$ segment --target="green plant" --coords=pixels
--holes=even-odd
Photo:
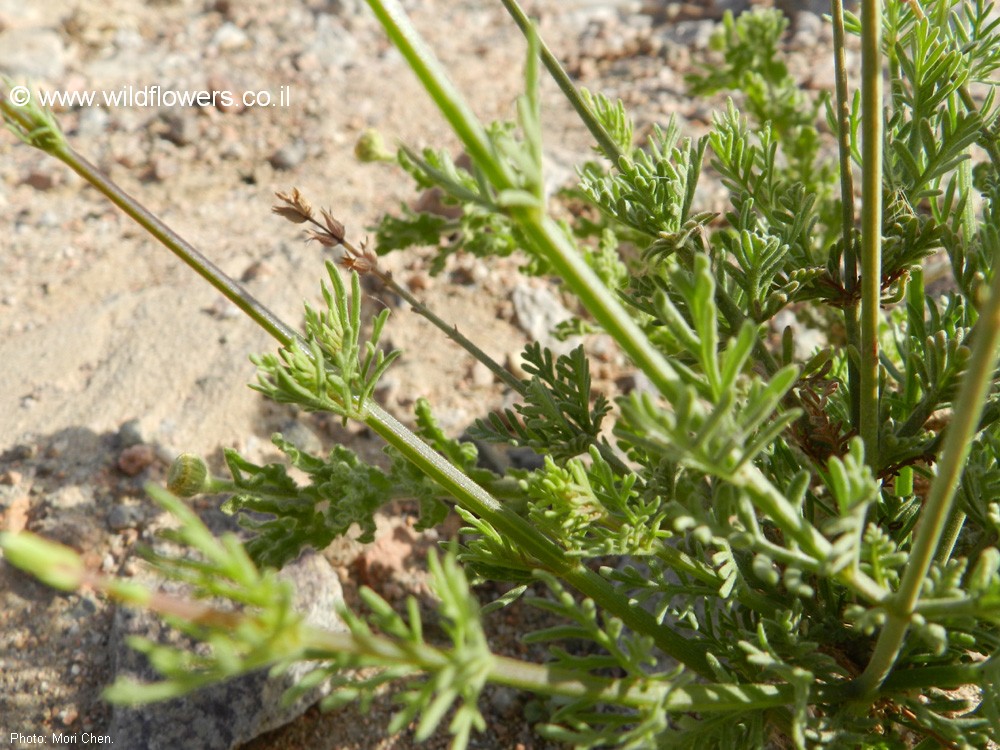
[[[803,747],[985,747],[1000,729],[998,622],[1000,618],[1000,506],[995,502],[1000,442],[996,355],[1000,326],[1000,160],[993,74],[1000,65],[998,25],[984,1],[863,2],[858,18],[831,2],[839,65],[835,100],[810,102],[771,54],[784,25],[772,11],[726,18],[717,43],[725,64],[691,82],[697,90],[738,89],[756,128],[730,102],[702,141],[683,140],[672,121],[638,147],[622,104],[575,89],[514,0],[502,1],[529,41],[518,124],[480,125],[392,0],[368,2],[463,144],[471,164],[464,169],[442,152],[401,149],[396,157],[421,187],[437,187],[461,212],[458,222],[411,213],[381,223],[375,252],[439,243],[443,256],[457,249],[440,238],[458,231],[462,249],[488,256],[522,250],[532,273],[556,273],[581,305],[574,329],[606,332],[653,385],[651,391],[607,399],[593,394],[585,349],[561,357],[529,344],[519,407],[478,425],[479,438],[530,446],[546,457],[543,468],[498,476],[476,466],[474,449],[445,436],[421,401],[412,432],[371,400],[375,380],[393,360],[376,346],[386,316],[375,319],[367,343],[361,340],[358,273],[380,273],[377,254],[350,245],[333,215],[318,220],[300,194],[280,195],[276,213],[315,226],[314,240],[344,247],[352,293],[332,265],[324,310],[307,309],[304,334],[293,333],[74,152],[44,113],[0,101],[5,119],[24,140],[64,160],[238,303],[282,344],[280,354],[259,357],[259,389],[272,398],[362,421],[386,440],[394,460],[390,471],[375,469],[341,446],[326,457],[311,456],[278,437],[275,443],[310,481],[298,486],[281,465],[257,466],[228,453],[231,480],[212,479],[193,458],[178,467],[187,492],[229,490],[228,510],[242,515],[251,540],[214,539],[182,504],[159,489],[150,492],[182,521],[181,538],[201,554],[200,561],[155,560],[166,573],[192,582],[199,596],[228,598],[248,607],[240,614],[174,600],[93,576],[72,553],[24,535],[0,539],[6,558],[66,590],[88,583],[124,600],[173,615],[214,650],[199,658],[144,644],[166,679],[147,688],[111,688],[115,700],[157,699],[266,664],[309,658],[318,667],[304,685],[331,678],[338,689],[328,703],[367,699],[387,680],[406,683],[396,729],[415,719],[424,738],[454,709],[449,727],[459,748],[482,723],[476,698],[489,681],[553,697],[541,734],[580,747],[762,747],[770,738]],[[429,561],[448,645],[427,642],[415,603],[403,617],[367,590],[367,617],[345,612],[349,634],[315,632],[288,611],[288,596],[270,572],[309,546],[321,547],[355,521],[367,532],[378,504],[397,495],[419,498],[428,526],[450,501],[465,521],[464,543]],[[548,216],[541,176],[540,63],[548,68],[594,135],[601,158],[583,166],[573,198],[599,210],[590,220],[559,224]],[[491,654],[480,619],[522,595],[561,623],[524,639],[551,644],[549,662],[535,665]],[[784,309],[844,331],[800,361],[791,326],[771,336],[774,317]],[[695,189],[707,154],[730,193],[732,210],[718,218],[696,210]],[[931,297],[924,288],[921,261],[933,253],[946,254],[955,280],[950,292]],[[862,37],[861,90],[850,100],[842,51],[846,32]],[[469,595],[469,584],[488,579],[514,584],[507,595],[481,609]],[[824,106],[841,151],[837,167],[823,159],[818,117]],[[862,217],[854,219],[853,166],[860,171]],[[377,667],[369,679],[344,680],[340,669]],[[973,685],[969,700],[949,691]],[[881,91],[886,61],[890,98]]]

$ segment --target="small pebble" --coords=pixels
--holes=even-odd
[[[108,513],[106,522],[109,529],[116,532],[120,532],[129,529],[135,528],[142,518],[142,512],[137,506],[115,505]]]
[[[293,169],[303,161],[306,155],[305,146],[300,142],[297,141],[286,145],[278,149],[269,157],[268,161],[273,168],[280,171],[284,171]]]
[[[16,486],[22,482],[22,475],[20,472],[13,470],[8,470],[0,474],[0,484],[10,486]]]
[[[140,444],[127,447],[120,453],[117,464],[119,469],[125,474],[129,476],[136,476],[153,463],[155,459],[155,451],[152,446],[145,444]]]
[[[140,422],[137,418],[124,422],[119,428],[117,434],[118,443],[123,449],[143,443],[144,439],[141,431]]]
[[[37,170],[30,173],[20,182],[42,192],[50,190],[57,185],[57,180],[54,174],[45,171]]]
[[[212,39],[212,44],[220,50],[227,51],[232,51],[245,48],[251,46],[251,41],[246,33],[232,22],[226,22],[217,30]]]

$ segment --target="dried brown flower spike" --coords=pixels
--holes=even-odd
[[[290,197],[287,193],[275,192],[276,197],[286,205],[278,205],[272,206],[272,212],[294,223],[302,223],[312,220],[312,207],[300,193],[297,188],[293,188]]]

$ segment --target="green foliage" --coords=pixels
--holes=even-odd
[[[589,365],[582,346],[576,348],[569,354],[554,359],[552,353],[536,342],[530,342],[523,352],[523,368],[531,377],[524,391],[524,402],[501,415],[491,414],[488,421],[479,420],[469,434],[473,438],[524,446],[549,454],[558,460],[580,455],[599,440],[603,418],[612,408],[602,393],[595,396],[593,406]]]
[[[305,337],[292,342],[277,355],[268,354],[251,359],[259,368],[258,382],[251,386],[277,402],[297,404],[310,411],[327,411],[341,416],[345,424],[350,418],[361,419],[364,415],[364,404],[370,399],[378,380],[399,353],[395,352],[386,353],[378,348],[377,343],[389,313],[385,309],[374,318],[369,339],[362,347],[361,294],[359,276],[353,273],[350,302],[340,273],[332,263],[328,263],[328,273],[333,285],[333,292],[323,284],[322,291],[327,309],[319,311],[307,304],[305,308]]]
[[[337,537],[346,533],[353,524],[358,524],[361,541],[373,541],[375,530],[374,512],[393,497],[394,483],[386,474],[361,462],[355,454],[339,445],[325,458],[316,457],[302,451],[276,435],[273,442],[288,458],[289,464],[309,476],[309,486],[299,486],[287,473],[285,464],[254,465],[231,450],[226,450],[226,461],[233,478],[234,493],[222,506],[227,513],[239,515],[240,523],[252,533],[246,544],[247,551],[257,564],[279,568],[298,557],[305,547],[323,550]]]
[[[785,163],[782,169],[766,168],[766,178],[787,180],[789,184],[797,183],[815,198],[829,201],[834,175],[832,165],[820,160],[821,138],[816,126],[817,116],[824,99],[811,100],[788,70],[780,48],[780,40],[789,23],[783,15],[759,8],[735,17],[727,10],[710,46],[722,56],[722,64],[712,63],[703,65],[703,73],[687,76],[693,94],[704,95],[722,91],[739,92],[743,108],[753,120],[757,130],[763,130],[780,151]],[[774,152],[765,147],[770,159],[774,160]]]
[[[397,155],[399,163],[415,180],[418,187],[435,191],[442,197],[439,213],[416,211],[404,205],[400,216],[386,215],[376,228],[376,245],[379,255],[416,246],[438,246],[438,253],[429,269],[432,275],[438,275],[444,268],[447,257],[458,252],[466,252],[479,257],[505,257],[524,245],[517,227],[496,210],[495,198],[484,186],[482,175],[476,175],[459,166],[445,153],[426,149],[421,156],[402,146]]]
[[[450,709],[456,706],[447,730],[454,736],[453,747],[465,747],[473,731],[480,731],[486,726],[477,706],[479,694],[490,675],[493,661],[479,618],[479,610],[460,567],[450,555],[441,560],[433,553],[429,559],[431,589],[437,599],[441,627],[452,645],[447,649],[435,648],[426,642],[416,600],[410,599],[407,606],[408,622],[395,612],[387,602],[368,588],[361,589],[361,596],[371,615],[365,620],[345,610],[344,617],[352,639],[361,646],[356,653],[338,652],[326,673],[332,674],[351,668],[376,666],[384,668],[369,678],[335,678],[335,691],[324,702],[326,709],[360,700],[364,706],[370,702],[379,686],[402,678],[407,681],[398,701],[403,705],[387,729],[395,733],[418,719],[415,737],[420,742],[432,734]],[[415,670],[414,666],[426,674],[407,679]]]
[[[477,449],[444,433],[425,400],[417,402],[412,431],[385,413],[373,400],[376,381],[396,356],[377,347],[387,313],[377,316],[363,342],[358,276],[348,289],[334,267],[321,311],[306,307],[304,336],[283,336],[281,353],[260,357],[257,388],[273,399],[363,422],[388,442],[389,468],[369,466],[341,445],[320,458],[274,438],[302,483],[278,463],[259,467],[228,451],[231,481],[204,480],[205,488],[233,492],[225,505],[251,533],[245,544],[210,538],[187,508],[161,498],[183,521],[178,539],[201,552],[199,561],[154,559],[165,573],[246,608],[179,620],[215,650],[200,658],[143,645],[168,679],[137,698],[169,696],[250,668],[308,656],[319,664],[302,689],[329,679],[336,688],[327,705],[369,700],[387,682],[404,684],[394,731],[416,721],[418,738],[427,738],[451,711],[449,730],[458,749],[485,725],[476,703],[488,681],[536,692],[548,700],[538,733],[578,747],[869,747],[985,747],[998,728],[1000,636],[1000,405],[995,386],[1000,323],[1000,161],[994,88],[978,89],[1000,66],[999,26],[982,0],[887,4],[881,21],[890,97],[873,118],[870,99],[829,103],[828,125],[844,132],[844,161],[873,174],[860,158],[865,137],[885,140],[881,228],[874,222],[880,277],[860,279],[853,207],[817,122],[826,102],[801,92],[779,53],[786,21],[774,10],[725,17],[712,46],[718,58],[689,80],[695,94],[731,94],[704,139],[683,139],[673,119],[636,146],[631,118],[620,101],[565,88],[565,76],[513,0],[502,0],[529,39],[524,89],[515,124],[480,125],[421,43],[394,0],[369,0],[376,14],[461,140],[468,158],[402,147],[396,160],[421,190],[436,190],[442,211],[386,217],[378,227],[378,253],[434,245],[434,273],[454,251],[490,258],[524,251],[530,273],[557,273],[581,311],[558,334],[601,332],[631,360],[641,386],[624,395],[596,393],[586,341],[564,356],[531,341],[524,350],[525,379],[506,381],[520,402],[478,421],[472,437],[530,448],[543,458],[541,468],[497,474],[477,466]],[[393,497],[418,501],[422,527],[439,524],[451,502],[465,524],[458,544],[430,563],[446,646],[428,641],[415,601],[402,616],[369,590],[362,593],[366,614],[344,612],[349,634],[315,633],[300,625],[271,569],[354,528],[371,540],[376,510]],[[580,168],[565,221],[548,219],[542,179],[539,61],[548,66],[598,140],[595,157]],[[544,611],[551,622],[523,639],[547,647],[549,662],[536,665],[491,653],[482,620],[517,600]],[[12,560],[61,587],[90,583],[74,554],[5,536],[0,541]],[[697,188],[706,158],[729,193],[730,207],[717,217],[699,207]],[[487,580],[508,584],[507,593],[481,610],[469,586]],[[862,347],[858,320],[874,310],[880,329],[872,347]],[[798,352],[796,328],[819,328],[820,349]],[[108,583],[108,593],[148,607],[152,598]],[[930,293],[930,257],[951,276]],[[858,372],[875,372],[874,400],[862,396]],[[801,323],[778,330],[775,316],[788,309]],[[977,689],[969,701],[947,692],[962,685]],[[862,32],[862,21],[848,15],[847,31]],[[363,678],[342,672],[373,667]]]
[[[217,539],[182,502],[159,488],[149,487],[150,496],[181,523],[178,528],[163,535],[195,553],[188,556],[168,556],[147,552],[147,558],[164,576],[187,583],[191,590],[191,599],[199,602],[228,603],[228,607],[174,600],[155,594],[152,604],[185,634],[206,644],[209,648],[198,653],[136,637],[129,639],[129,645],[143,653],[164,679],[148,685],[122,678],[106,691],[105,696],[110,701],[137,704],[179,696],[205,685],[271,665],[305,657],[305,645],[297,634],[303,627],[303,617],[292,610],[293,591],[290,584],[279,579],[274,569],[260,570],[255,566],[237,537],[231,533]],[[104,584],[108,594],[134,604],[151,605],[145,595],[137,602],[133,593],[122,590],[115,581]]]
[[[584,195],[614,220],[652,238],[680,233],[692,220],[697,224],[704,223],[709,217],[691,215],[695,191],[705,150],[704,139],[695,144],[687,140],[679,145],[679,127],[672,117],[665,130],[656,125],[649,141],[649,151],[629,149],[613,170],[609,170],[594,162],[587,163],[582,171],[580,187]],[[619,109],[601,108],[597,113],[604,126],[631,134],[631,123],[619,124]]]

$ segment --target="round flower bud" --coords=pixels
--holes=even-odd
[[[167,485],[168,490],[179,497],[192,497],[201,493],[207,489],[208,477],[208,467],[202,458],[193,454],[181,454],[172,464],[168,472]]]

